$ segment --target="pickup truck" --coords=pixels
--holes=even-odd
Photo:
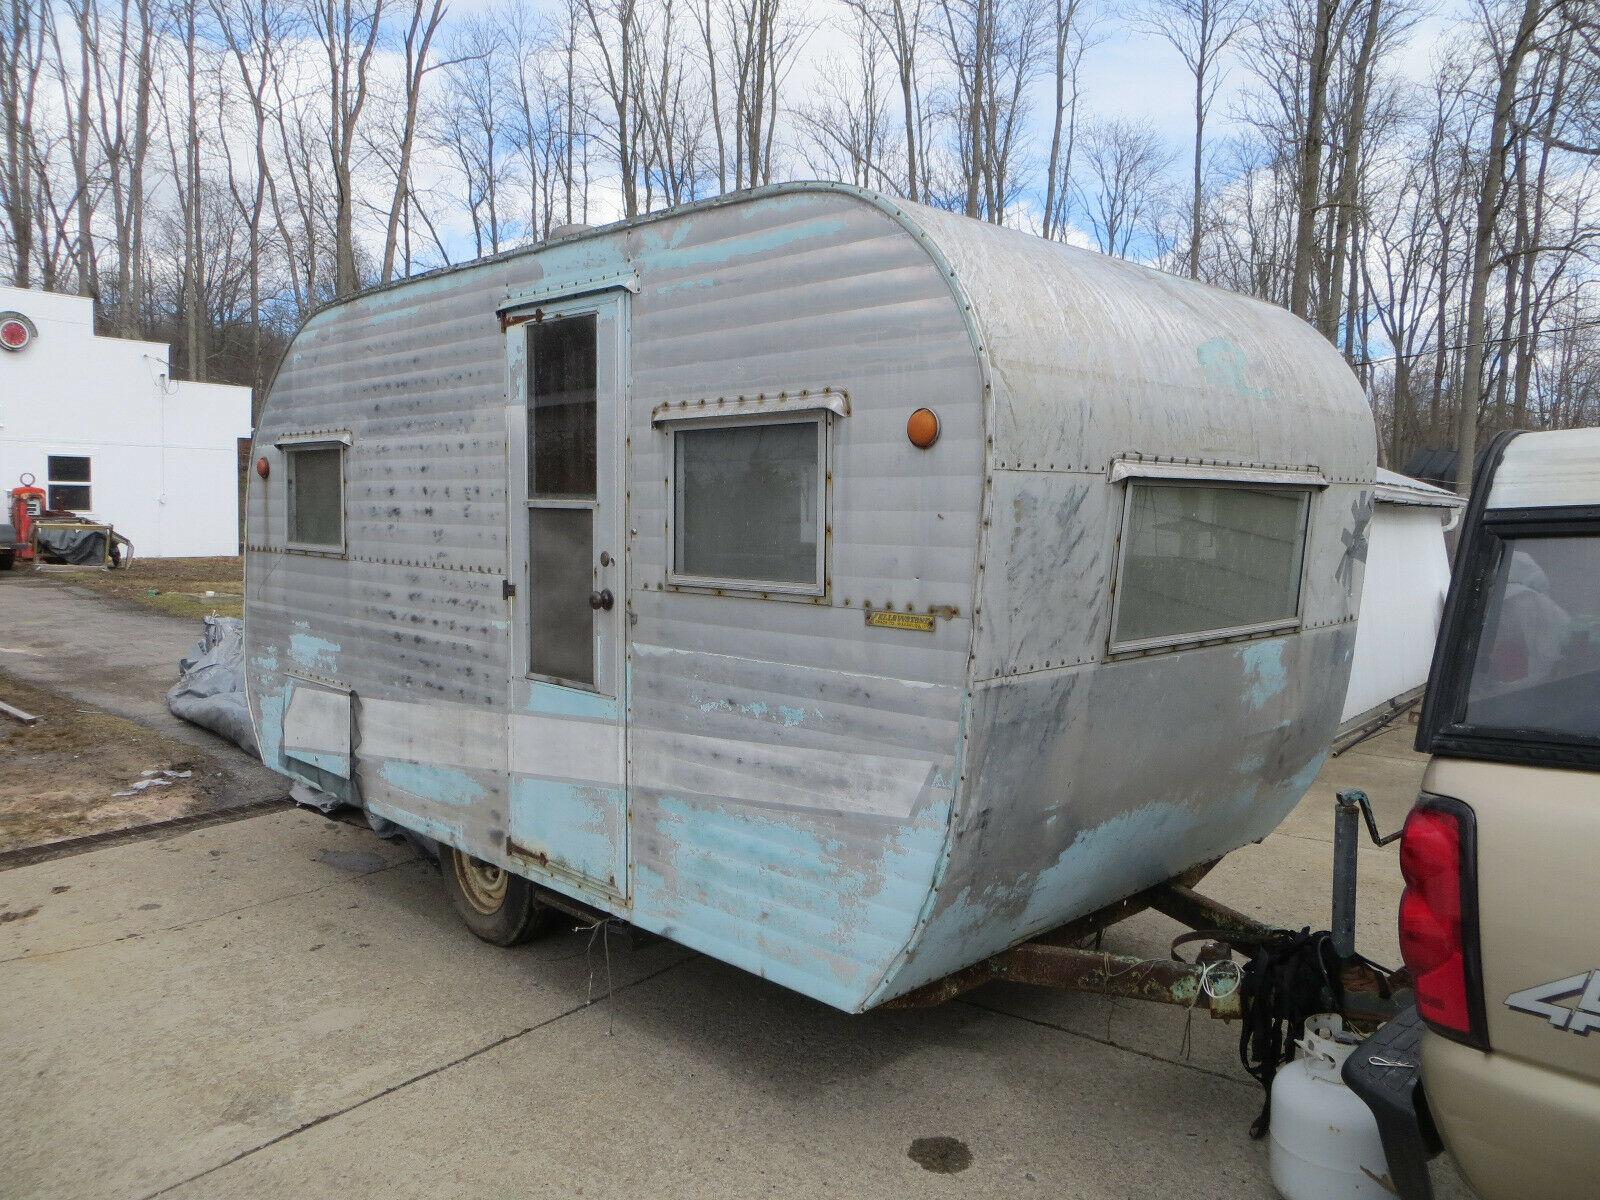
[[[1416,1007],[1381,1029],[1348,1058],[1343,1077],[1377,1116],[1394,1189],[1404,1200],[1425,1200],[1431,1194],[1425,1160],[1443,1144],[1483,1200],[1600,1196],[1600,788],[1600,429],[1503,434],[1486,451],[1464,526],[1420,722],[1418,748],[1432,756],[1402,838],[1400,858],[1406,886],[1399,909],[1399,942],[1415,991]]]

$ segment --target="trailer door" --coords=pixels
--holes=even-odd
[[[625,625],[623,433],[626,388],[625,293],[505,309],[509,377],[508,458],[510,675],[507,856],[534,878],[542,876],[560,890],[614,904],[627,896],[625,702]]]

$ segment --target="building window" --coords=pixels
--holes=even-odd
[[[287,518],[288,542],[291,547],[318,550],[342,550],[344,546],[343,446],[321,443],[283,446],[287,463]]]
[[[1310,491],[1298,487],[1129,482],[1113,617],[1112,651],[1136,650],[1291,628],[1298,624]]]
[[[48,459],[48,507],[52,509],[79,512],[91,510],[91,463],[89,457],[50,455]]]
[[[821,414],[800,419],[677,429],[673,435],[674,486],[673,507],[673,582],[679,584],[820,595],[824,592],[825,419]]]

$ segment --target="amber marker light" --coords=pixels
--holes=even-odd
[[[924,407],[914,411],[909,418],[907,424],[907,435],[910,442],[919,449],[928,449],[937,441],[940,431],[940,424],[937,416],[932,409]]]

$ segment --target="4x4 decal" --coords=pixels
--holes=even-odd
[[[1593,1029],[1600,1029],[1600,968],[1516,992],[1506,998],[1506,1006],[1517,1011],[1548,1018],[1552,1026],[1585,1036]],[[1576,1006],[1571,1008],[1557,1002],[1574,996],[1580,996]]]

